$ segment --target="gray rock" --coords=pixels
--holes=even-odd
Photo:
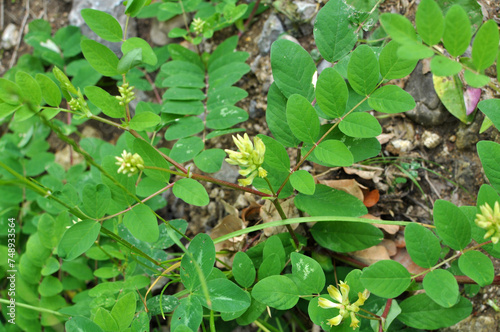
[[[2,34],[0,46],[1,49],[7,50],[13,47],[17,44],[19,37],[19,31],[16,26],[12,23],[9,23],[5,28]]]
[[[422,63],[420,62],[412,73],[406,85],[405,90],[413,96],[417,105],[415,109],[406,112],[407,116],[414,121],[424,126],[433,126],[442,124],[448,119],[449,114],[445,108],[441,103],[434,89],[432,73],[422,74]]]
[[[123,0],[102,0],[98,1],[86,0],[73,0],[73,6],[68,18],[71,25],[79,27],[84,35],[105,45],[118,55],[121,55],[121,43],[114,43],[106,41],[96,35],[85,23],[81,15],[81,10],[88,8],[99,10],[108,13],[118,20],[123,29],[124,28],[127,17],[124,13],[125,8],[122,4]],[[133,37],[137,36],[136,23],[135,19],[131,18],[129,21],[127,31],[127,38]]]
[[[468,149],[472,148],[479,140],[479,130],[481,126],[483,118],[479,112],[478,112],[475,117],[474,121],[469,125],[462,123],[460,123],[459,127],[456,133],[456,139],[455,144],[457,148],[461,150]]]
[[[235,183],[237,179],[239,176],[239,168],[236,166],[229,165],[228,163],[224,162],[223,161],[221,169],[217,172],[213,174],[213,177],[219,180],[226,181],[226,182]]]
[[[316,4],[303,1],[296,1],[295,3],[297,7],[297,13],[299,17],[302,21],[308,22],[312,21],[317,12],[317,6]]]
[[[160,22],[156,20],[153,20],[150,32],[151,41],[157,45],[161,46],[165,45],[174,41],[174,39],[168,37],[168,32],[174,28],[184,28],[184,20],[181,14],[167,21]]]
[[[470,331],[493,332],[498,332],[499,324],[499,316],[497,313],[496,317],[486,316],[487,315],[481,316],[470,316],[464,320],[450,327],[439,330],[442,332],[453,332]]]
[[[269,53],[271,48],[271,45],[284,31],[283,25],[277,15],[271,14],[264,24],[261,35],[259,37],[257,43],[261,54],[265,55]]]

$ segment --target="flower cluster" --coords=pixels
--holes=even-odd
[[[194,18],[194,20],[192,22],[193,31],[197,34],[200,34],[204,32],[204,30],[206,22],[203,20],[199,18]]]
[[[475,222],[477,226],[486,230],[484,237],[484,239],[491,237],[492,244],[497,244],[500,239],[500,205],[498,201],[496,201],[493,210],[488,203],[483,204],[485,205],[480,206],[481,214],[477,214],[476,217]]]
[[[234,141],[239,150],[239,152],[226,149],[225,151],[229,157],[225,161],[232,165],[237,165],[244,168],[239,171],[239,174],[247,178],[238,180],[243,187],[251,184],[256,176],[263,178],[267,177],[267,171],[260,166],[264,163],[265,146],[262,140],[258,137],[254,137],[253,145],[246,132],[242,138],[239,134],[237,137],[232,136]]]
[[[350,326],[354,329],[358,327],[360,322],[355,315],[359,311],[359,307],[363,305],[368,298],[370,294],[368,290],[366,290],[362,293],[358,292],[358,299],[355,303],[351,304],[349,300],[349,293],[350,287],[344,282],[340,281],[339,290],[331,285],[327,289],[330,296],[339,303],[336,303],[324,298],[320,297],[318,303],[320,307],[326,309],[335,308],[339,309],[339,315],[328,320],[328,325],[333,326],[338,326],[343,320],[349,316],[351,317],[351,322]]]
[[[117,160],[116,165],[120,166],[116,173],[128,174],[129,177],[135,174],[140,170],[144,170],[144,162],[141,156],[136,153],[132,155],[131,153],[124,150],[121,157],[115,157]]]
[[[131,102],[131,101],[135,99],[135,93],[133,92],[134,86],[129,86],[129,83],[125,83],[121,85],[123,86],[119,86],[118,89],[120,93],[120,96],[116,96],[116,97],[120,102],[119,104],[122,106],[127,104]]]

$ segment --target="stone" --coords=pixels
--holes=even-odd
[[[176,28],[184,28],[184,20],[181,14],[167,21],[163,21],[159,22],[158,20],[152,20],[152,25],[150,30],[150,34],[151,40],[154,44],[161,46],[168,44],[174,41],[174,39],[168,37],[168,33],[171,29]]]
[[[297,13],[300,19],[301,20],[305,22],[311,22],[316,14],[318,6],[314,3],[307,2],[303,1],[296,1],[295,3],[297,7]]]
[[[224,162],[223,162],[220,170],[212,175],[216,179],[232,183],[235,183],[239,176],[239,167],[237,166],[229,165],[228,163]]]
[[[257,43],[261,54],[265,55],[269,53],[271,48],[271,44],[278,39],[278,38],[284,31],[283,25],[280,20],[276,14],[271,14],[266,21],[262,29],[262,32],[258,39]]]
[[[13,48],[18,42],[19,36],[19,32],[16,26],[12,23],[9,23],[5,28],[2,34],[0,46],[1,49],[7,50]]]
[[[125,8],[122,4],[123,1],[119,0],[102,0],[98,1],[86,0],[73,0],[72,9],[68,17],[70,24],[79,27],[81,30],[82,34],[107,46],[116,54],[120,56],[121,54],[121,43],[114,43],[106,41],[96,35],[85,23],[81,15],[81,10],[88,8],[99,10],[109,14],[116,18],[122,27],[124,28],[128,16],[124,14]],[[127,38],[133,37],[137,36],[136,25],[135,19],[131,18],[129,21],[127,31]]]
[[[432,74],[430,73],[423,74],[423,67],[422,62],[420,62],[410,76],[406,85],[405,90],[413,96],[416,102],[416,108],[405,113],[410,119],[419,124],[425,126],[435,126],[444,123],[450,115],[440,101],[439,98],[434,89]]]
[[[462,123],[460,123],[459,127],[456,133],[456,139],[455,144],[457,148],[461,150],[470,149],[479,141],[479,132],[483,118],[480,112],[478,112],[475,117],[474,121],[469,125]]]
[[[441,138],[438,134],[428,131],[424,131],[424,133],[422,135],[422,142],[425,147],[429,149],[432,149],[438,146],[441,142]]]

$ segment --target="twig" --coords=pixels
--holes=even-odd
[[[252,10],[252,11],[244,24],[243,31],[239,31],[238,34],[238,38],[240,38],[244,31],[245,32],[247,30],[249,25],[255,14],[260,4],[260,1],[262,0],[257,0]]]
[[[13,67],[16,62],[17,58],[17,54],[21,43],[23,38],[23,32],[25,28],[29,16],[30,8],[30,0],[26,0],[26,4],[25,15],[22,22],[19,33],[19,37],[18,42],[12,55],[9,66],[9,69]]]

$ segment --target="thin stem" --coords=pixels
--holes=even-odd
[[[248,27],[256,12],[260,4],[261,0],[257,0],[249,16],[244,24],[243,31],[239,31],[238,34],[238,38],[240,38],[244,31],[245,32],[248,28]]]
[[[41,312],[52,314],[57,316],[66,317],[64,318],[70,317],[67,315],[59,312],[44,308],[40,307],[34,306],[16,301],[15,304],[17,306],[28,309],[36,311]],[[9,300],[0,298],[0,303],[8,304],[12,303]]]

